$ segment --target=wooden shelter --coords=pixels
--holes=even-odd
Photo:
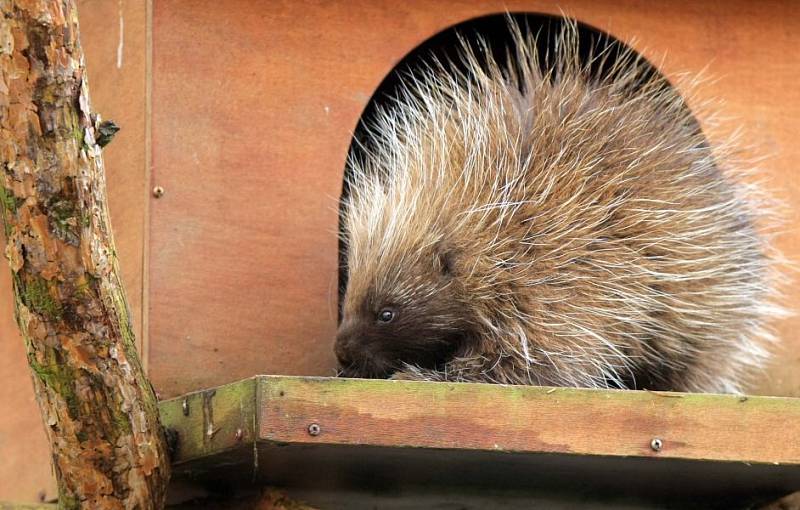
[[[574,494],[578,485],[556,474],[577,472],[590,491],[618,491],[621,477],[640,477],[636,498],[677,498],[678,486],[709,501],[800,490],[800,400],[800,361],[800,315],[777,324],[784,349],[752,394],[784,398],[753,398],[547,389],[279,378],[248,379],[258,374],[332,376],[335,364],[332,348],[336,324],[338,202],[345,160],[356,124],[377,87],[401,59],[436,34],[466,20],[507,11],[571,15],[632,45],[670,78],[687,71],[719,78],[704,84],[696,100],[721,99],[723,112],[742,126],[750,143],[767,156],[762,172],[792,212],[778,246],[792,260],[800,256],[800,188],[795,168],[800,158],[800,52],[800,5],[790,0],[711,2],[488,0],[390,2],[276,2],[241,0],[82,0],[80,16],[95,109],[123,128],[105,152],[112,219],[137,337],[151,381],[164,400],[161,415],[187,438],[179,459],[185,479],[214,480],[213,461],[258,467],[235,471],[234,479],[303,486],[301,473],[290,464],[315,462],[334,473],[324,483],[303,485],[309,497],[341,502],[344,493],[366,486],[374,494],[403,494],[427,480],[458,488],[467,481],[482,490],[561,487]],[[41,420],[32,396],[23,344],[14,325],[9,274],[0,270],[0,500],[36,501],[55,497]],[[180,395],[238,381],[234,388],[190,395],[191,413],[184,416]],[[378,474],[367,483],[361,461],[367,457]],[[800,302],[800,286],[788,291],[787,302]],[[551,474],[532,485],[531,476],[544,470]],[[203,435],[210,424],[220,428],[209,437]],[[322,428],[318,436],[310,433],[312,423]],[[453,472],[467,466],[463,480]]]

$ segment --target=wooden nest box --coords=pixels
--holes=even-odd
[[[180,433],[177,476],[192,482],[244,486],[253,482],[287,487],[320,508],[414,508],[449,502],[469,508],[502,500],[507,508],[608,502],[641,507],[741,508],[800,489],[800,373],[800,317],[777,324],[784,350],[750,397],[325,379],[334,375],[333,343],[337,323],[338,209],[347,154],[360,116],[397,64],[433,38],[462,23],[506,11],[569,16],[631,45],[669,78],[685,71],[720,78],[701,87],[698,100],[722,98],[726,115],[741,122],[754,145],[771,154],[763,166],[771,184],[795,211],[778,246],[791,260],[800,255],[800,192],[795,174],[800,155],[800,68],[797,57],[800,12],[794,2],[747,3],[552,1],[368,2],[283,2],[156,0],[123,2],[83,0],[80,16],[95,109],[123,128],[105,152],[112,219],[137,337],[149,375],[162,400],[163,421]],[[54,497],[41,419],[32,398],[23,345],[14,325],[9,272],[0,270],[0,401],[4,410],[0,422],[0,500],[32,501]],[[798,286],[789,290],[788,302],[800,302]]]

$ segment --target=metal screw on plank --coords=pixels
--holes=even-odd
[[[653,438],[650,443],[650,446],[653,451],[657,452],[661,450],[663,446],[663,441],[659,438]]]
[[[308,431],[309,435],[314,436],[316,436],[320,434],[321,430],[321,428],[319,424],[315,423],[311,423],[308,427]]]
[[[156,186],[155,188],[154,186],[152,193],[155,198],[161,198],[165,193],[165,192],[164,188],[160,186]]]
[[[235,433],[235,437],[236,441],[241,441],[243,437],[243,431],[240,427],[239,429],[237,429]]]
[[[189,414],[189,410],[188,399],[184,398],[182,402],[182,411],[184,416],[188,416]]]

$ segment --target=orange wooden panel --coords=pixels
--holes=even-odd
[[[145,37],[146,6],[144,1],[94,0],[78,0],[82,42],[86,56],[93,107],[103,118],[114,120],[123,128],[104,150],[110,210],[123,277],[131,308],[133,323],[137,338],[141,338],[141,323],[142,277],[145,188]],[[0,501],[35,501],[41,497],[51,499],[56,495],[50,464],[50,456],[41,418],[35,401],[23,343],[13,318],[13,305],[10,274],[4,260],[0,268],[0,460]],[[117,60],[121,44],[122,60]]]
[[[797,2],[702,2],[478,0],[442,3],[430,0],[403,3],[360,0],[344,2],[230,0],[226,1],[156,0],[153,24],[153,182],[164,187],[167,195],[151,204],[150,299],[151,376],[162,394],[171,395],[260,373],[329,375],[335,366],[331,350],[336,324],[335,309],[337,203],[345,158],[354,125],[375,88],[398,61],[423,40],[455,23],[480,15],[511,10],[558,13],[560,9],[623,40],[638,39],[633,45],[658,63],[667,54],[662,69],[669,77],[680,71],[699,72],[705,68],[721,80],[704,86],[700,98],[723,97],[726,113],[748,128],[749,140],[776,155],[764,168],[791,203],[800,204],[800,185],[793,175],[800,151],[795,141],[800,115],[800,69],[797,49],[800,20]],[[793,318],[780,325],[787,349],[758,392],[800,395],[800,319]],[[781,245],[789,255],[800,255],[800,217],[796,212]],[[800,286],[789,297],[799,302]]]

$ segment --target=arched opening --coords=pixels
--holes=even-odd
[[[442,31],[423,42],[402,59],[387,75],[372,95],[359,120],[348,153],[349,158],[358,158],[371,148],[372,141],[367,127],[375,118],[380,108],[390,107],[393,100],[398,97],[404,78],[418,69],[433,61],[444,63],[447,70],[454,73],[464,70],[458,57],[462,42],[466,42],[477,55],[481,55],[480,41],[486,42],[493,58],[504,68],[515,65],[508,58],[507,48],[513,44],[513,36],[509,27],[509,17],[527,34],[536,35],[538,56],[543,68],[547,68],[556,50],[556,41],[564,26],[565,18],[551,15],[531,13],[505,13],[484,16],[465,21]],[[577,22],[580,58],[594,76],[605,76],[622,53],[636,52],[624,43],[609,34],[587,24]],[[347,284],[348,277],[346,263],[347,255],[345,243],[339,239],[339,317],[341,321],[341,304]],[[343,228],[342,204],[349,193],[348,184],[351,170],[346,166],[340,200],[339,231]],[[645,69],[641,79],[664,78],[655,66],[643,59]],[[598,54],[605,54],[605,59],[591,59]],[[670,87],[668,80],[664,80],[665,87]],[[695,123],[696,130],[700,130],[699,124]]]

